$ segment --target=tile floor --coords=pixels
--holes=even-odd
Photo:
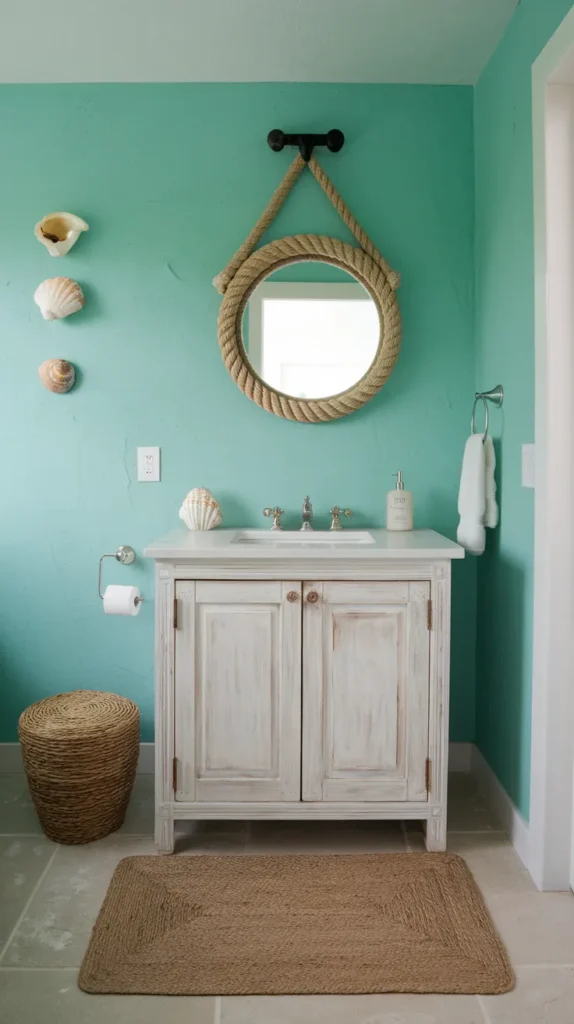
[[[42,836],[23,776],[0,776],[0,1020],[9,1024],[153,1024],[307,1024],[574,1024],[574,895],[539,893],[466,775],[451,776],[449,848],[467,859],[516,968],[518,984],[514,992],[498,997],[415,996],[185,998],[89,996],[77,990],[76,975],[97,913],[116,863],[126,855],[153,852],[152,833],[153,802],[151,776],[139,776],[123,830],[97,843],[79,847],[59,847]],[[422,849],[422,837],[416,828],[374,823],[207,823],[178,838],[179,854],[273,852],[387,852]]]

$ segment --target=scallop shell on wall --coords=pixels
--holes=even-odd
[[[51,256],[58,257],[66,254],[74,245],[82,232],[89,230],[89,225],[81,218],[73,214],[65,212],[55,212],[45,215],[39,223],[35,225],[34,233],[37,238],[48,250]]]
[[[85,297],[79,284],[70,278],[62,277],[57,277],[43,281],[34,292],[34,301],[39,307],[43,317],[47,320],[62,319],[82,309],[85,303]]]
[[[179,511],[179,515],[189,529],[195,531],[207,531],[220,525],[223,521],[219,505],[209,490],[200,487],[192,489],[185,498]]]
[[[71,390],[75,382],[75,371],[74,367],[70,362],[57,358],[47,360],[41,364],[38,371],[40,379],[45,387],[52,392],[62,394]]]

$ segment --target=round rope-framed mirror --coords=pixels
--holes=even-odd
[[[401,342],[401,319],[396,293],[396,277],[384,261],[377,262],[363,249],[328,236],[299,235],[276,240],[252,252],[241,264],[227,285],[218,318],[218,338],[225,364],[232,378],[247,397],[272,414],[300,422],[313,423],[337,419],[359,409],[382,388],[396,363]],[[320,291],[294,293],[292,281],[288,296],[299,298],[299,325],[289,320],[290,312],[285,300],[266,321],[277,324],[274,334],[262,332],[263,316],[249,303],[263,288],[271,275],[299,263],[314,263],[326,265],[353,282],[328,281],[334,292]],[[312,334],[306,340],[300,327],[311,319],[304,311],[309,301],[314,301],[315,320],[321,327],[314,355]],[[280,372],[280,349],[283,335],[291,363]],[[322,294],[324,305],[320,311],[315,303]],[[334,383],[333,393],[329,393],[329,382]],[[339,350],[338,363],[333,354]],[[295,341],[301,341],[297,352]]]

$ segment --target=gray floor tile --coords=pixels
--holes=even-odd
[[[149,836],[154,834],[154,775],[138,775],[135,779],[128,808],[124,822],[119,831],[120,834],[125,834]]]
[[[79,967],[94,923],[116,865],[124,857],[136,854],[153,854],[154,847],[151,839],[140,839],[116,835],[91,844],[59,847],[53,862],[4,955],[1,966],[60,967]]]
[[[450,833],[448,837],[448,851],[463,856],[472,872],[475,879],[485,895],[493,896],[517,893],[533,893],[537,891],[529,873],[516,853],[512,845],[504,833],[492,832],[488,833]]]
[[[491,896],[485,892],[485,901],[493,920],[506,947],[514,967],[545,964],[574,964],[574,893],[556,893],[535,891]]]
[[[226,997],[222,999],[221,1014],[221,1024],[484,1024],[484,1019],[476,997],[448,996],[419,996],[390,994],[367,996],[299,996],[267,997]]]
[[[517,970],[517,987],[513,992],[497,997],[481,997],[481,1003],[485,1011],[488,1024],[571,1024],[574,1019],[574,968],[526,968]]]
[[[175,853],[180,854],[206,854],[210,853],[223,854],[227,853],[232,854],[244,853],[248,837],[249,823],[242,821],[198,821],[196,822],[183,822],[176,826],[176,840]]]
[[[38,834],[42,831],[28,788],[26,777],[22,775],[0,775],[0,835],[11,835]]]
[[[487,806],[486,802],[479,792],[476,784],[472,777],[464,773],[452,773],[449,778],[448,805],[448,831],[481,831],[500,830],[500,824]]]
[[[215,1002],[214,998],[92,995],[81,992],[77,986],[75,970],[0,970],[0,1003],[3,1020],[10,1024],[88,1024],[168,1024],[214,1024]]]
[[[2,837],[0,841],[0,955],[3,948],[25,907],[27,902],[56,849],[55,845],[42,837]]]
[[[86,996],[76,988],[76,969],[79,965],[114,867],[123,856],[153,853],[153,781],[151,776],[138,776],[122,832],[87,846],[60,847],[6,951],[0,969],[0,1004],[11,1024],[28,1024],[39,1019],[44,1024],[95,1024],[103,1019],[112,1024],[165,1020],[165,1024],[214,1024],[214,1013],[219,1024],[429,1024],[572,1024],[574,993],[574,896],[567,894],[539,893],[469,777],[457,772],[450,780],[449,849],[464,856],[485,896],[491,914],[517,969],[519,986],[513,994],[491,998],[423,996],[292,997],[226,998],[221,1001],[221,1022],[215,1012],[217,1001],[179,998]],[[374,822],[213,822],[179,823],[177,850],[185,854],[222,853],[389,852],[423,849],[423,835],[418,825]],[[24,776],[0,776],[0,878],[0,943],[9,936],[48,863],[54,847],[42,836]]]
[[[370,821],[358,822],[335,821],[317,822],[270,822],[258,821],[250,824],[246,852],[266,854],[295,853],[353,853],[404,852],[406,848],[403,833],[399,823]]]

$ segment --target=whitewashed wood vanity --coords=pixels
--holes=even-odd
[[[145,555],[156,560],[156,846],[166,854],[174,849],[174,822],[185,819],[423,819],[426,823],[426,844],[429,851],[446,849],[451,559],[464,557],[463,548],[434,532],[345,531],[336,536],[224,530],[201,533],[177,530],[146,548]]]

